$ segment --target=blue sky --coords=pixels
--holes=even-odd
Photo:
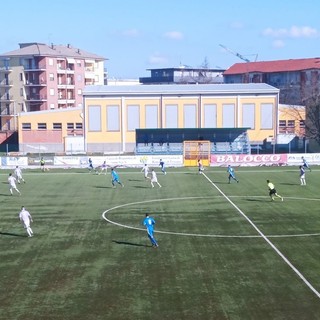
[[[141,77],[151,75],[146,69],[155,68],[186,66],[201,67],[206,59],[210,68],[227,68],[236,63],[244,61],[220,46],[220,44],[252,61],[267,61],[272,60],[320,57],[320,0],[289,1],[231,0],[224,1],[208,0],[88,0],[28,0],[24,1],[13,0],[1,6],[1,31],[0,54],[20,48],[18,44],[24,42],[39,42],[49,44],[70,44],[75,47],[100,55],[108,59],[105,63],[110,78],[124,79]]]

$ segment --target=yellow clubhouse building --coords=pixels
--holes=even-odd
[[[136,144],[135,129],[188,128],[249,128],[247,132],[251,143],[261,143],[264,139],[277,136],[278,127],[279,89],[266,84],[251,84],[218,84],[166,85],[86,86],[83,92],[83,107],[56,110],[24,113],[19,114],[18,119],[20,152],[29,152],[43,148],[43,152],[69,152],[74,151],[92,153],[98,152],[107,153],[117,153],[134,152]]]

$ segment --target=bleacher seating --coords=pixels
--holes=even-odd
[[[211,154],[227,153],[236,154],[246,154],[250,153],[250,143],[248,137],[246,128],[230,128],[232,129],[224,128],[218,129],[215,128],[211,129],[136,129],[136,147],[135,154],[183,154],[183,141],[188,140],[207,140],[211,141]]]

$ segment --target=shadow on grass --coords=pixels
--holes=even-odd
[[[28,236],[24,235],[18,234],[6,232],[0,232],[0,236],[3,235],[8,236],[23,237],[24,237],[24,238]]]
[[[268,200],[264,199],[250,198],[244,200],[247,200],[245,201],[256,202],[270,202],[269,198]]]
[[[134,186],[134,188],[151,188],[151,186]]]
[[[102,189],[109,189],[114,187],[111,186],[95,186],[95,188]]]
[[[289,185],[290,186],[299,185],[301,184],[295,183],[278,183],[281,185]]]
[[[128,179],[128,181],[140,182],[143,180],[139,179]]]
[[[231,183],[224,181],[213,181],[213,183],[218,184],[223,184],[221,185],[226,184],[237,184],[235,183]]]
[[[134,246],[143,247],[152,247],[151,245],[147,245],[135,243],[130,242],[120,241],[113,240],[111,241],[117,244],[126,245]]]

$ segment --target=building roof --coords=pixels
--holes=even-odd
[[[145,70],[152,71],[194,71],[199,72],[203,71],[212,72],[221,72],[225,71],[225,69],[217,68],[214,69],[210,68],[195,68],[189,67],[182,66],[178,67],[160,68],[153,68],[147,69]]]
[[[279,89],[264,83],[254,83],[244,84],[182,84],[160,85],[119,86],[114,86],[104,85],[100,86],[94,85],[85,87],[83,93],[84,96],[121,95],[141,95],[145,94],[150,95],[154,94],[161,95],[198,94],[252,94],[267,93],[275,94],[279,93]]]
[[[51,46],[41,43],[21,43],[19,49],[5,53],[0,55],[1,58],[15,57],[30,56],[41,56],[64,57],[69,57],[83,59],[106,60],[108,60],[101,56],[73,47],[69,44],[65,46],[63,45],[51,45]]]
[[[320,58],[316,57],[318,58],[298,59],[281,60],[271,61],[250,62],[244,63],[237,63],[233,65],[222,74],[225,75],[230,75],[250,73],[256,72],[259,73],[266,73],[285,72],[289,72],[306,70],[315,69],[320,69]]]

